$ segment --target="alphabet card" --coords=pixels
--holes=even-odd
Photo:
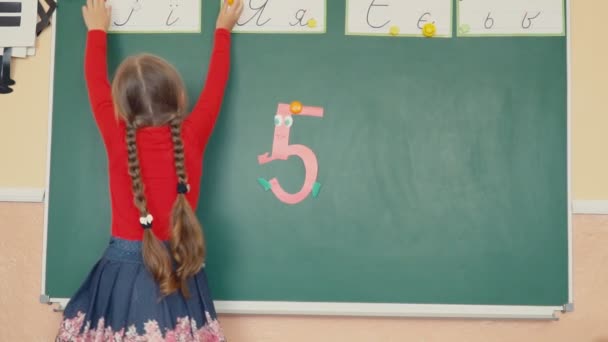
[[[452,37],[452,0],[347,0],[346,19],[346,35],[379,35],[429,37]]]
[[[244,0],[244,10],[234,30],[235,32],[258,33],[325,33],[326,29],[326,0]]]
[[[112,17],[111,21],[110,32],[142,33],[166,33],[189,32],[198,33],[201,29],[201,0],[167,0],[163,1],[129,0],[107,0],[107,4],[112,6]]]
[[[522,36],[565,35],[565,7],[564,0],[458,0],[458,36]]]

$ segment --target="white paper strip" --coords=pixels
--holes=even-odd
[[[36,51],[36,47],[14,47],[13,49],[12,47],[11,57],[18,58],[24,58],[32,56],[35,56]],[[3,54],[3,50],[4,48],[0,46],[0,56],[4,55]]]
[[[326,30],[326,0],[244,0],[244,10],[234,30],[236,32],[259,33],[324,33]]]
[[[422,30],[425,24],[432,23],[436,26],[435,36],[448,37],[452,36],[452,0],[347,0],[346,19],[346,35],[386,35],[407,36],[416,36],[423,37]]]
[[[12,57],[20,58],[24,58],[27,57],[27,47],[14,47],[12,51]]]
[[[22,202],[39,203],[44,201],[45,190],[40,188],[0,188],[0,202]]]
[[[565,31],[564,8],[564,0],[458,0],[458,36],[472,36],[501,35],[512,36],[529,35],[533,36],[552,35],[564,35]]]
[[[168,33],[187,32],[200,32],[201,22],[201,0],[179,0],[157,1],[133,0],[108,0],[107,3],[112,6],[112,19],[109,31],[114,32]]]

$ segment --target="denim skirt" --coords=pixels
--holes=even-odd
[[[141,241],[134,241],[112,238],[103,256],[93,268],[80,288],[70,300],[65,309],[63,319],[56,341],[95,342],[107,341],[118,342],[166,342],[173,341],[188,342],[193,341],[216,342],[225,341],[216,314],[204,269],[188,280],[190,295],[187,299],[179,291],[168,296],[161,296],[158,285],[143,263]]]

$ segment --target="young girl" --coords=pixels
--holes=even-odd
[[[88,0],[82,11],[88,32],[85,60],[85,74],[92,110],[107,150],[112,210],[112,238],[109,246],[84,283],[67,305],[56,341],[223,341],[204,271],[205,247],[201,227],[193,211],[198,200],[204,150],[218,115],[229,73],[230,33],[242,10],[242,0],[234,0],[231,5],[225,2],[218,17],[213,51],[205,87],[191,114],[186,116],[186,93],[178,72],[162,58],[145,54],[129,57],[118,67],[111,88],[107,76],[106,53],[106,31],[109,26],[110,12],[103,0]]]

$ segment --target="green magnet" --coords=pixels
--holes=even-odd
[[[258,183],[263,187],[264,191],[269,191],[271,188],[271,184],[263,178],[258,178]]]
[[[317,198],[319,194],[321,186],[321,184],[317,182],[315,182],[314,186],[313,184],[312,194],[313,198]]]
[[[458,31],[460,35],[464,35],[468,33],[470,30],[470,26],[467,24],[463,24],[462,26],[461,24],[458,30]]]

